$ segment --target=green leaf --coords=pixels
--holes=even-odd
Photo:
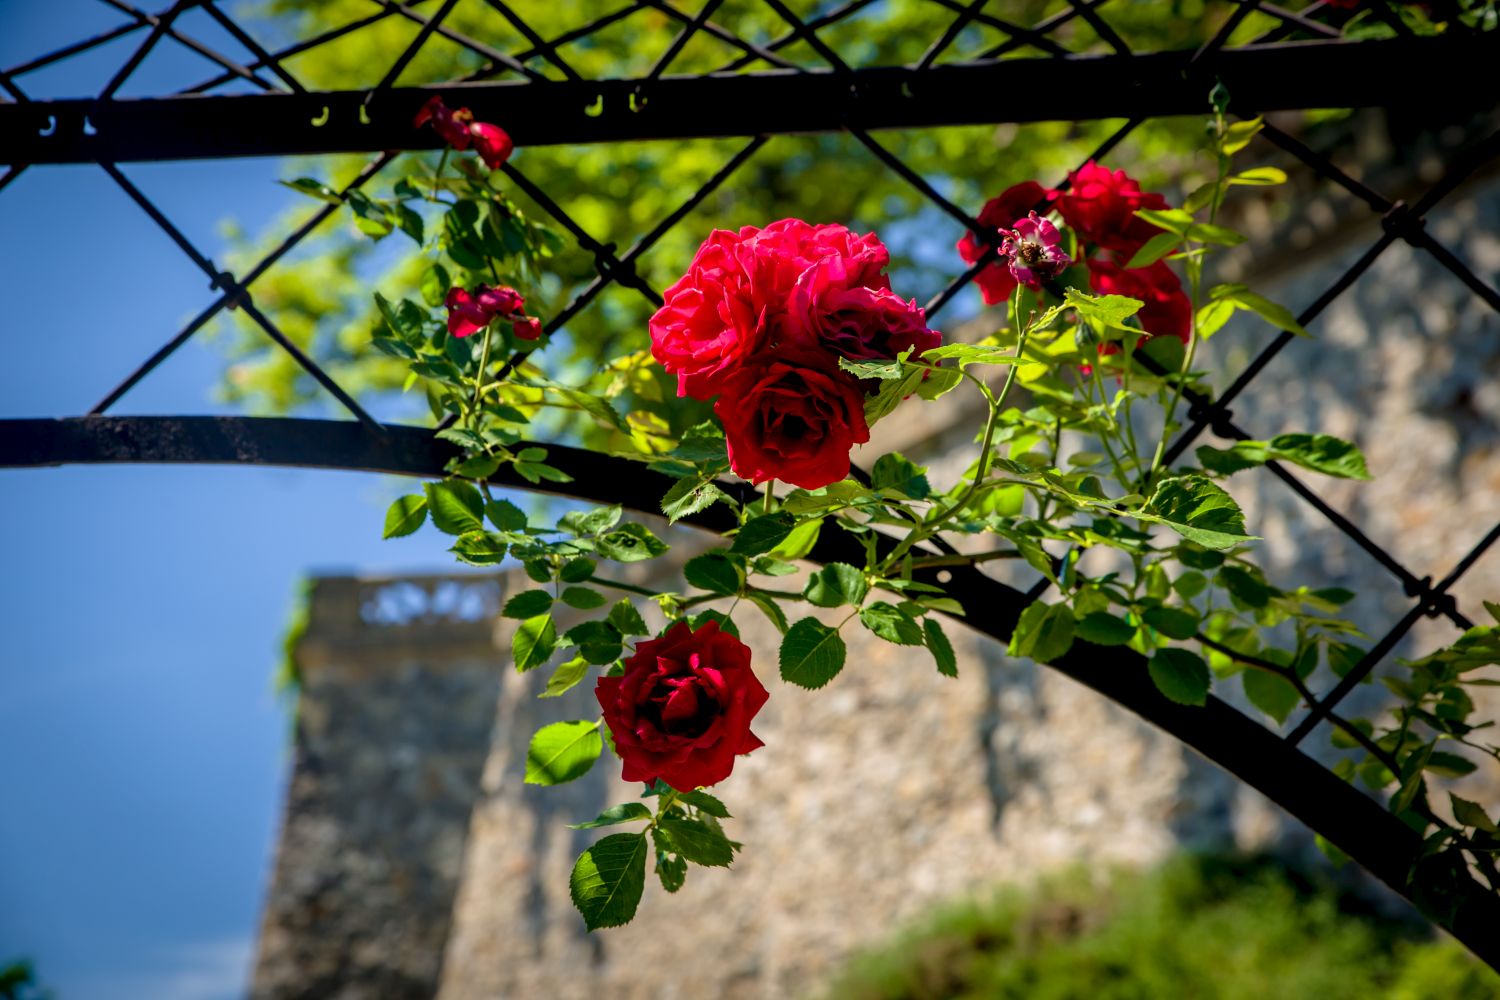
[[[689,819],[669,814],[658,820],[658,826],[673,850],[687,860],[700,865],[726,868],[732,862],[736,845],[725,836],[721,830],[705,821]]]
[[[1105,612],[1093,612],[1080,618],[1076,624],[1076,635],[1085,641],[1104,646],[1114,646],[1126,644],[1133,638],[1137,630],[1135,626],[1112,614]]]
[[[1181,242],[1182,236],[1172,232],[1163,232],[1152,237],[1132,256],[1126,266],[1131,269],[1148,267],[1177,249]]]
[[[1284,724],[1301,699],[1291,682],[1268,672],[1252,668],[1242,674],[1244,691],[1251,703],[1276,720],[1278,724]]]
[[[387,510],[383,537],[387,539],[406,536],[416,532],[426,520],[427,512],[427,499],[423,496],[409,495],[398,498]]]
[[[750,556],[757,555],[771,550],[787,538],[795,526],[795,522],[791,515],[784,513],[775,513],[750,518],[735,536],[731,549],[732,553]]]
[[[433,264],[424,274],[421,280],[420,289],[424,301],[431,307],[436,307],[444,303],[447,293],[452,286],[452,280],[447,270],[440,264]]]
[[[590,664],[586,658],[579,656],[564,662],[557,667],[548,681],[544,690],[538,697],[543,698],[558,697],[574,687],[583,680],[587,674]]]
[[[558,574],[560,580],[569,583],[579,583],[589,580],[597,567],[597,562],[587,557],[576,557],[564,564]]]
[[[278,183],[300,193],[331,204],[340,205],[343,201],[336,190],[325,184],[313,178],[304,177],[289,181],[278,181]]]
[[[528,619],[544,614],[550,610],[553,602],[553,596],[540,589],[524,591],[515,595],[506,602],[501,612],[504,617]]]
[[[610,806],[606,809],[594,820],[582,823],[567,825],[571,829],[592,829],[634,821],[652,819],[652,811],[641,802],[629,802]]]
[[[622,514],[622,508],[619,504],[591,509],[587,511],[572,511],[562,516],[556,524],[559,529],[581,537],[590,537],[613,528],[619,521]],[[525,458],[526,452],[522,451],[521,458]]]
[[[881,638],[887,641],[903,645],[924,645],[924,635],[922,629],[912,617],[897,607],[887,602],[877,601],[861,609],[859,617],[862,623],[871,631]]]
[[[1143,622],[1169,638],[1181,640],[1189,639],[1196,635],[1198,628],[1198,617],[1195,612],[1185,609],[1159,606],[1147,609],[1142,615]]]
[[[1196,315],[1194,328],[1199,337],[1207,339],[1220,330],[1234,314],[1236,307],[1234,302],[1226,300],[1216,300],[1206,304],[1199,309]]]
[[[751,593],[746,596],[771,622],[782,635],[788,631],[788,621],[784,613],[774,598],[758,593]]]
[[[716,421],[710,420],[694,426],[687,431],[676,448],[669,453],[670,457],[691,463],[702,463],[727,462],[726,439],[722,428]]]
[[[684,565],[684,576],[689,584],[710,593],[728,596],[738,594],[743,581],[739,567],[722,552],[710,552],[691,559]]]
[[[543,614],[525,620],[517,629],[512,639],[512,653],[518,672],[524,672],[541,665],[550,658],[556,647],[556,629],[550,614]]]
[[[1268,441],[1240,441],[1227,450],[1201,445],[1196,452],[1199,462],[1204,468],[1222,475],[1226,475],[1273,460],[1291,463],[1310,470],[1339,478],[1366,480],[1371,478],[1361,451],[1355,444],[1327,434],[1293,433],[1280,435]]]
[[[680,519],[708,508],[716,501],[728,498],[713,481],[688,476],[677,481],[666,494],[661,503],[662,512],[667,515],[670,523],[674,523]]]
[[[528,747],[525,783],[550,786],[575,780],[588,772],[603,750],[598,723],[584,720],[553,723],[544,727],[535,734]]]
[[[608,621],[585,621],[568,630],[563,637],[567,642],[577,645],[582,656],[591,663],[599,665],[610,664],[622,655],[622,636]]]
[[[483,529],[483,500],[478,490],[470,484],[454,480],[425,484],[428,510],[436,527],[443,532],[453,535],[460,535]]]
[[[629,922],[636,913],[644,888],[647,841],[645,834],[622,834],[606,836],[583,852],[573,869],[570,880],[571,900],[582,915],[588,930],[622,925]]]
[[[1233,596],[1251,608],[1262,608],[1268,605],[1272,596],[1271,590],[1256,574],[1245,568],[1228,564],[1217,573],[1217,580]]]
[[[500,563],[505,557],[507,546],[503,539],[492,533],[480,530],[463,534],[449,550],[465,563],[478,566],[490,566]]]
[[[700,628],[708,621],[713,621],[719,626],[720,630],[738,638],[740,637],[739,629],[729,616],[721,612],[711,609],[705,609],[694,616],[690,621],[690,628],[695,631]]]
[[[652,837],[657,853],[655,868],[663,888],[670,893],[675,893],[684,885],[689,864],[682,858],[672,853],[670,846],[661,831],[653,828]]]
[[[719,799],[704,791],[696,790],[691,792],[679,793],[679,800],[699,810],[719,819],[725,819],[730,818],[730,814],[725,805]]]
[[[1215,483],[1201,475],[1187,475],[1166,479],[1159,483],[1144,507],[1132,514],[1141,519],[1166,524],[1185,538],[1211,549],[1226,549],[1254,538],[1245,533],[1243,513],[1230,495]]]
[[[892,489],[912,499],[921,500],[931,496],[931,486],[925,474],[927,469],[917,465],[898,453],[891,453],[878,458],[871,471],[871,485],[874,490]]]
[[[649,631],[645,621],[636,609],[629,598],[622,598],[611,610],[606,619],[622,636],[639,635],[648,635]]]
[[[1424,770],[1431,771],[1441,777],[1450,778],[1460,778],[1472,773],[1477,769],[1477,765],[1471,760],[1456,754],[1440,751],[1433,751],[1428,757],[1424,766]]]
[[[1199,706],[1204,705],[1211,685],[1211,674],[1207,665],[1201,657],[1189,650],[1177,648],[1164,648],[1156,651],[1149,662],[1149,673],[1157,688],[1169,699],[1179,704]]]
[[[836,630],[811,617],[800,620],[791,626],[781,644],[779,656],[780,673],[783,679],[808,689],[818,689],[825,685],[842,670],[846,656],[846,646]]]
[[[1450,793],[1450,799],[1455,820],[1460,824],[1467,827],[1474,827],[1489,833],[1500,833],[1499,829],[1479,804]]]
[[[816,607],[833,608],[847,604],[857,606],[864,600],[868,589],[864,573],[852,565],[837,562],[827,564],[810,576],[804,590],[804,596]]]
[[[950,677],[958,677],[958,669],[956,656],[951,644],[937,619],[929,616],[923,619],[923,628],[926,644],[933,656],[940,674]]]
[[[591,610],[602,606],[607,603],[606,597],[598,591],[591,588],[576,586],[571,586],[564,589],[560,596],[562,601],[571,607],[581,610]]]
[[[596,548],[600,556],[620,562],[634,562],[653,558],[666,552],[670,548],[644,526],[636,523],[626,523],[597,539]]]
[[[1254,312],[1273,326],[1302,337],[1311,337],[1310,333],[1299,323],[1286,307],[1268,300],[1256,293],[1252,292],[1244,284],[1221,284],[1213,288],[1210,294],[1211,299],[1217,301],[1231,301],[1241,308]]]
[[[1228,184],[1233,185],[1260,186],[1269,186],[1283,184],[1288,180],[1285,172],[1279,168],[1266,166],[1250,169],[1228,178]]]
[[[515,504],[505,500],[488,501],[484,506],[484,513],[496,528],[505,532],[523,532],[527,526],[527,517]]]
[[[772,549],[769,554],[781,560],[794,560],[804,558],[816,544],[823,520],[819,518],[800,522],[784,540]]]
[[[1153,210],[1147,209],[1142,209],[1135,212],[1136,216],[1161,229],[1184,236],[1190,227],[1194,224],[1195,220],[1192,214],[1180,209]]]
[[[1076,622],[1072,610],[1065,604],[1050,605],[1036,600],[1023,611],[1008,648],[1010,655],[1026,657],[1045,663],[1061,657],[1071,648],[1076,630]]]
[[[1182,574],[1172,581],[1172,588],[1185,599],[1190,600],[1203,592],[1208,586],[1208,580],[1206,576],[1199,572],[1191,570]]]

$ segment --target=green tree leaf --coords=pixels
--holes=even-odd
[[[871,485],[874,490],[891,489],[915,500],[925,499],[931,495],[931,486],[925,474],[927,469],[917,465],[898,453],[890,453],[877,459],[871,471]]]
[[[1476,828],[1492,834],[1500,832],[1493,820],[1491,820],[1484,808],[1479,804],[1450,793],[1450,800],[1455,820],[1463,826]]]
[[[950,677],[958,677],[958,667],[955,653],[951,644],[943,630],[939,621],[934,617],[929,616],[923,619],[923,630],[927,647],[931,651],[940,674]]]
[[[1165,648],[1155,651],[1149,663],[1149,673],[1157,688],[1169,699],[1180,704],[1199,706],[1204,705],[1211,686],[1211,674],[1207,665],[1201,657],[1189,650],[1177,648]]]
[[[598,723],[584,720],[553,723],[544,727],[534,735],[528,747],[525,784],[556,785],[574,780],[588,772],[603,750]]]
[[[543,614],[525,620],[516,630],[512,639],[512,653],[518,672],[525,672],[543,664],[550,658],[556,647],[556,631],[551,614]]]
[[[721,830],[705,821],[689,819],[669,814],[659,820],[658,825],[673,850],[687,860],[700,865],[715,867],[728,867],[732,862],[736,845],[725,836]]]
[[[763,594],[753,592],[747,595],[748,599],[767,617],[780,633],[785,634],[788,629],[788,621],[776,599]]]
[[[581,537],[590,537],[613,528],[619,521],[622,515],[622,507],[617,504],[584,511],[572,511],[562,516],[556,524],[559,529]]]
[[[662,512],[667,515],[670,524],[684,517],[704,510],[720,499],[728,499],[713,481],[687,476],[677,481],[669,490],[661,502]]]
[[[738,593],[743,581],[739,567],[722,552],[709,552],[691,559],[684,565],[684,576],[689,584],[710,593],[728,596]]]
[[[406,536],[416,532],[426,520],[427,512],[427,501],[425,496],[407,495],[399,498],[391,504],[386,513],[383,538],[387,539]]]
[[[501,612],[504,617],[523,619],[530,619],[549,611],[553,602],[553,596],[542,590],[528,590],[515,595],[506,602]]]
[[[596,546],[598,553],[605,558],[620,562],[636,562],[656,557],[666,552],[669,546],[662,542],[648,529],[642,525],[634,523],[626,523],[597,539]]]
[[[598,565],[595,561],[587,557],[575,557],[564,564],[558,575],[560,580],[567,583],[580,583],[588,580],[593,574]]]
[[[551,698],[560,696],[573,688],[586,677],[590,665],[588,660],[580,655],[559,665],[549,679],[543,692],[537,696],[541,698]]]
[[[846,647],[838,632],[814,618],[808,617],[800,620],[791,626],[782,641],[779,657],[780,671],[783,679],[808,689],[822,688],[842,670],[846,656]]]
[[[608,835],[583,852],[573,869],[570,880],[571,900],[582,915],[589,930],[622,925],[629,922],[636,913],[644,888],[647,841],[644,833],[624,834]]]
[[[652,818],[652,811],[640,802],[628,802],[607,807],[595,820],[582,823],[567,825],[571,829],[591,829]]]
[[[1366,480],[1371,478],[1362,452],[1354,443],[1326,434],[1293,433],[1280,435],[1268,441],[1240,441],[1227,450],[1201,445],[1196,451],[1199,463],[1206,469],[1224,476],[1274,460],[1290,463],[1310,470],[1339,478]]]
[[[449,550],[465,563],[478,566],[493,566],[503,561],[507,551],[507,545],[500,537],[493,533],[481,530],[464,533]]]
[[[503,499],[488,502],[484,506],[485,514],[496,528],[503,532],[524,532],[527,526],[527,517],[521,509],[509,501]]]
[[[1140,519],[1166,524],[1185,538],[1211,549],[1226,549],[1255,538],[1245,533],[1243,513],[1230,495],[1206,477],[1194,474],[1166,479],[1159,483],[1144,507],[1133,514]]]
[[[1011,655],[1026,657],[1045,663],[1061,657],[1071,648],[1076,630],[1076,621],[1072,610],[1065,604],[1050,605],[1036,600],[1023,611],[1008,648]]]
[[[609,664],[620,657],[623,651],[621,634],[608,621],[587,621],[579,624],[568,630],[564,637],[569,642],[578,646],[581,655],[591,663],[599,665]]]
[[[1189,639],[1197,634],[1199,620],[1197,614],[1188,609],[1159,606],[1147,609],[1142,615],[1143,622],[1169,638],[1182,640]]]
[[[903,645],[924,645],[923,630],[913,618],[899,608],[887,602],[878,601],[861,609],[859,616],[862,623],[871,631],[886,641]]]
[[[603,606],[607,601],[606,597],[598,591],[591,588],[576,586],[571,586],[564,589],[560,596],[562,601],[571,607],[581,610],[590,610]]]
[[[1251,703],[1281,724],[1285,723],[1301,699],[1291,682],[1265,671],[1253,669],[1242,673],[1244,691]]]
[[[806,557],[811,551],[818,539],[822,522],[821,518],[801,521],[785,539],[770,551],[770,555],[782,560],[794,560]]]
[[[425,484],[428,510],[436,528],[453,536],[483,529],[483,500],[478,490],[470,484],[455,480]]]
[[[645,621],[628,598],[622,598],[611,610],[606,619],[622,636],[639,635],[648,635],[649,631]]]
[[[846,604],[858,606],[864,599],[868,589],[864,573],[852,565],[836,562],[827,564],[811,575],[804,589],[804,595],[814,606],[826,608],[838,607]]]
[[[679,800],[719,819],[725,819],[730,818],[730,814],[725,805],[718,799],[712,795],[702,790],[693,791],[679,794]]]
[[[1133,638],[1137,630],[1135,626],[1112,614],[1105,612],[1093,612],[1084,616],[1076,622],[1076,636],[1095,645],[1114,646],[1126,644]]]
[[[656,849],[656,861],[655,870],[664,889],[671,894],[677,892],[685,883],[688,867],[687,862],[673,852],[670,844],[660,830],[653,828],[651,832],[653,843]]]
[[[791,515],[781,512],[750,518],[735,536],[731,549],[733,553],[748,556],[754,556],[771,550],[787,538],[795,525],[795,521]]]

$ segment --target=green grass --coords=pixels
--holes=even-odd
[[[1266,860],[1184,856],[1152,872],[1118,875],[1100,888],[1081,872],[1053,879],[1031,895],[1004,891],[985,901],[943,908],[883,947],[856,957],[825,996],[826,1000],[952,1000],[1013,997],[1028,1000],[1401,1000],[1495,1000],[1500,997],[1500,978],[1458,945],[1413,923],[1380,916],[1318,877],[1297,874]]]

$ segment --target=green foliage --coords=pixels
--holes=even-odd
[[[1202,1000],[1365,1000],[1376,997],[1410,1000],[1465,1000],[1500,995],[1500,978],[1448,939],[1435,939],[1424,927],[1385,916],[1371,904],[1343,894],[1323,875],[1287,871],[1269,860],[1184,856],[1153,872],[1115,875],[1102,885],[1094,872],[1075,871],[1054,877],[1035,893],[1008,890],[933,912],[884,946],[856,957],[823,996],[827,1000],[976,1000],[994,998],[1132,1000],[1160,997],[1193,997]]]
[[[535,734],[528,748],[525,782],[529,784],[554,785],[575,780],[588,772],[603,750],[598,722],[570,721],[551,724],[544,727]]]
[[[647,843],[645,834],[622,834],[607,835],[585,851],[575,864],[570,881],[571,898],[582,915],[589,930],[622,925],[634,916],[644,890]]]
[[[780,651],[780,668],[782,679],[809,689],[822,688],[843,669],[846,656],[846,647],[837,630],[830,628],[814,618],[804,618],[791,626],[784,637]]]

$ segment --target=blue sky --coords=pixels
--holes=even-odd
[[[354,473],[207,467],[114,466],[0,471],[0,789],[0,961],[27,955],[61,1000],[205,1000],[242,995],[275,837],[288,753],[288,715],[270,686],[279,640],[299,576],[310,571],[397,571],[443,567],[445,557],[430,537],[380,542],[382,510],[403,483]],[[34,167],[0,194],[0,335],[8,360],[0,369],[0,417],[81,414],[213,297],[204,278],[97,167]],[[278,160],[124,166],[124,170],[210,257],[223,258],[220,222],[233,217],[253,233],[296,198],[273,181],[284,174]],[[95,0],[3,0],[0,4],[0,66],[7,67],[122,22],[123,17]],[[119,414],[225,413],[210,395],[224,360],[213,343],[191,342],[115,407]],[[90,55],[19,79],[33,97],[81,96],[98,91],[143,36],[137,32]],[[214,74],[213,65],[165,41],[122,91],[122,97],[182,87]],[[249,59],[200,12],[182,22],[206,44]]]

